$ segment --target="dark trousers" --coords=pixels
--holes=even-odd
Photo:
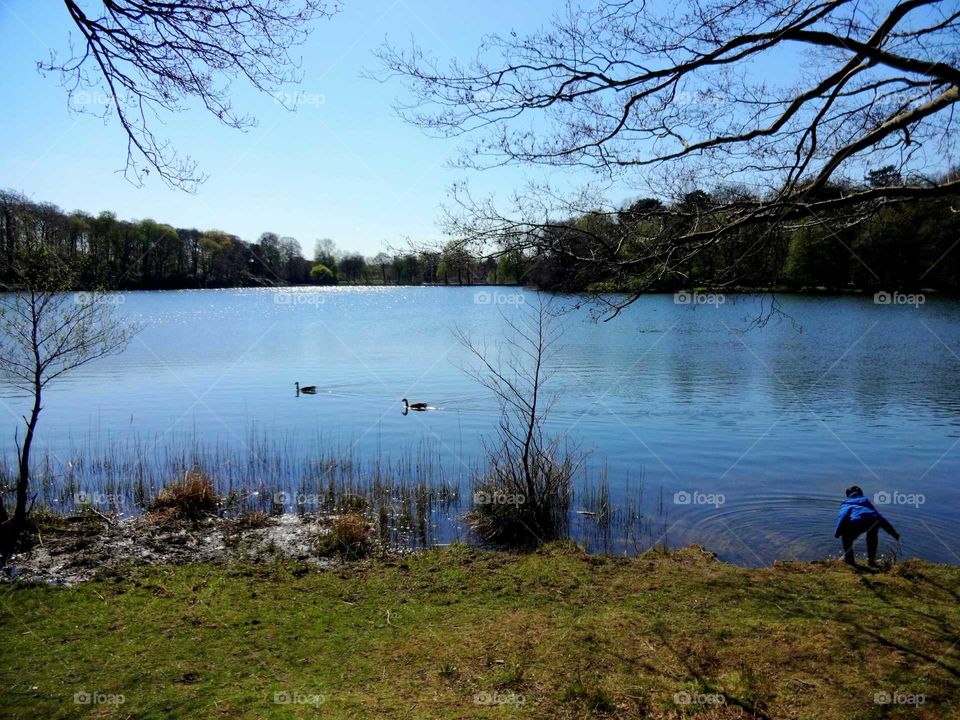
[[[890,535],[895,535],[895,530],[885,518],[881,517],[879,519],[864,525],[850,527],[841,536],[844,553],[844,560],[851,565],[855,563],[853,549],[853,542],[862,534],[866,534],[868,558],[870,566],[875,564],[878,545],[878,535],[881,528]]]

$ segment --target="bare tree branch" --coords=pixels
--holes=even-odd
[[[728,243],[730,264],[711,281],[736,283],[735,266],[741,251],[765,252],[770,246],[756,237],[772,239],[789,223],[845,225],[864,220],[890,204],[952,195],[958,192],[956,110],[960,94],[960,14],[955,0],[901,0],[892,4],[844,0],[701,0],[656,6],[637,0],[602,0],[590,8],[570,8],[532,36],[486,37],[472,62],[452,61],[445,67],[417,46],[405,51],[386,44],[379,52],[381,81],[399,76],[410,92],[396,108],[403,118],[433,134],[465,140],[460,166],[477,170],[507,164],[588,168],[611,187],[637,189],[673,202],[611,230],[621,210],[588,189],[562,198],[547,187],[530,188],[505,208],[457,189],[446,220],[454,241],[486,253],[521,252],[564,256],[589,280],[640,276],[648,286],[677,273],[697,255]],[[892,181],[865,187],[861,180],[876,168],[889,168]],[[702,187],[712,190],[709,202],[684,199]]]
[[[78,103],[84,111],[101,104],[103,118],[114,112],[127,138],[127,155],[124,176],[138,186],[153,169],[167,185],[191,191],[205,179],[193,159],[179,156],[168,141],[158,138],[151,128],[161,112],[180,112],[192,98],[226,125],[240,130],[254,124],[253,118],[236,113],[230,102],[230,82],[239,77],[261,92],[272,93],[283,84],[300,80],[297,64],[288,52],[306,40],[313,17],[333,15],[337,3],[323,0],[254,0],[167,2],[156,0],[63,0],[70,18],[82,37],[82,44],[65,62],[54,57],[37,65],[41,71],[57,71],[73,102],[80,91],[97,102]]]

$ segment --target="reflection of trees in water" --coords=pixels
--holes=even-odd
[[[773,319],[763,327],[750,327],[746,321],[751,315],[750,303],[741,298],[738,309],[682,309],[668,318],[676,323],[659,344],[623,377],[624,383],[652,390],[649,379],[664,378],[669,382],[670,402],[721,411],[745,405],[746,399],[758,394],[765,407],[781,414],[792,407],[829,408],[839,405],[867,421],[891,407],[931,408],[954,425],[953,417],[960,411],[960,386],[951,380],[960,361],[951,354],[960,321],[960,310],[953,300],[928,299],[918,311],[874,305],[870,297],[813,298],[784,296],[779,299],[790,319]],[[670,302],[658,296],[657,301]]]

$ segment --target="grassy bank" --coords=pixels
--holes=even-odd
[[[630,560],[586,555],[571,546],[555,545],[527,556],[487,553],[458,546],[391,560],[375,560],[320,572],[296,564],[135,568],[70,588],[12,585],[0,588],[2,694],[0,716],[13,718],[128,717],[146,718],[469,717],[597,717],[943,718],[960,716],[960,568],[910,561],[882,574],[860,574],[837,564],[791,564],[756,570],[727,565],[694,548],[670,554],[655,552]],[[75,693],[89,693],[100,703],[76,703]]]

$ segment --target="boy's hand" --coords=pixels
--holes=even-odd
[[[892,534],[893,538],[897,541],[900,541],[900,535],[898,532],[894,531]]]

